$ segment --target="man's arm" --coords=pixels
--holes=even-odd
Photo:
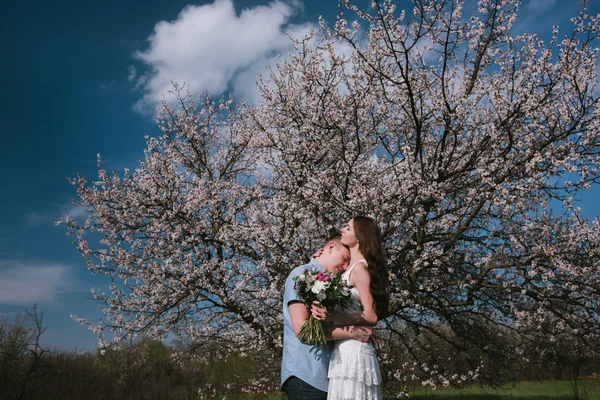
[[[293,330],[297,338],[302,326],[307,320],[309,316],[308,310],[305,304],[299,301],[293,301],[288,303],[288,308],[292,325]]]
[[[368,341],[372,333],[372,329],[370,327],[362,326],[336,326],[328,324],[323,324],[326,340],[338,340],[352,338],[364,342]],[[288,307],[291,321],[294,332],[297,338],[303,324],[305,323],[309,316],[308,310],[305,304],[299,301],[289,302]]]

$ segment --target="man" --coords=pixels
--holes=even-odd
[[[297,267],[291,272],[286,281],[283,304],[284,326],[284,341],[281,374],[281,389],[286,392],[287,400],[295,400],[308,399],[315,400],[327,398],[328,379],[327,375],[330,356],[334,345],[330,342],[324,345],[309,345],[299,340],[297,336],[302,326],[309,316],[309,310],[307,306],[298,296],[295,286],[294,277],[313,267],[321,271],[325,270],[334,274],[347,269],[350,258],[350,250],[342,244],[340,236],[336,236],[328,240],[322,250],[307,264]],[[372,333],[372,329],[368,327],[329,325],[325,324],[324,329],[327,340],[338,340],[352,338],[366,342]]]

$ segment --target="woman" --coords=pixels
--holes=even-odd
[[[386,317],[389,300],[388,290],[389,279],[384,257],[379,230],[374,220],[368,217],[356,216],[342,230],[342,243],[350,248],[351,255],[350,266],[342,276],[352,287],[353,305],[342,312],[331,311],[318,305],[312,305],[311,311],[314,318],[346,325],[375,325],[378,320]],[[329,365],[328,376],[329,380],[328,399],[337,400],[368,399],[382,399],[381,376],[375,350],[371,343],[365,343],[352,339],[336,341]]]

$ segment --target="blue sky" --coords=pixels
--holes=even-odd
[[[96,175],[96,155],[100,152],[106,169],[122,171],[125,166],[135,168],[144,148],[144,135],[158,135],[152,112],[171,80],[189,83],[194,90],[208,90],[215,94],[231,91],[248,99],[255,98],[254,78],[278,53],[287,54],[291,45],[285,33],[300,34],[317,23],[318,14],[333,22],[338,9],[337,0],[281,2],[232,0],[204,1],[110,0],[94,3],[59,0],[53,2],[35,1],[10,3],[4,6],[1,76],[4,75],[0,156],[2,179],[0,221],[0,315],[9,316],[30,306],[38,299],[48,328],[44,339],[49,346],[60,349],[94,349],[96,337],[69,317],[72,313],[92,319],[101,317],[97,304],[89,299],[91,288],[105,285],[105,278],[91,275],[63,227],[55,227],[54,222],[68,211],[78,213],[70,202],[76,194],[67,180],[80,172],[92,180]],[[545,38],[553,24],[570,27],[569,17],[575,14],[579,2],[549,0],[524,1],[519,28],[539,32]],[[600,213],[600,207],[594,199],[600,196],[600,188],[596,187],[582,197],[581,207],[585,216],[594,217]],[[599,0],[590,1],[590,9],[597,13],[600,8]],[[356,3],[365,7],[369,2],[362,0]],[[150,64],[162,66],[151,69]]]

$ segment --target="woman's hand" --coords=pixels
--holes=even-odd
[[[323,248],[321,248],[315,252],[311,257],[314,258],[316,258],[322,255],[323,253]]]
[[[353,337],[354,339],[363,342],[368,342],[372,334],[372,328],[367,326],[354,326],[352,327]]]
[[[328,312],[327,308],[317,301],[316,302],[315,300],[311,306],[311,312],[314,319],[321,321],[326,321],[328,316]]]

